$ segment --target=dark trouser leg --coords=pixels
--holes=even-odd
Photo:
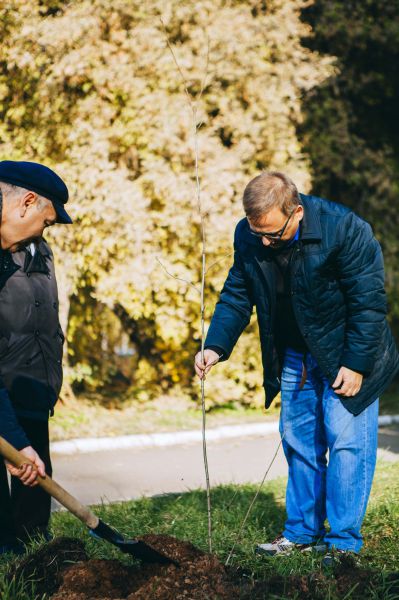
[[[0,546],[15,542],[15,531],[12,514],[12,510],[9,486],[8,481],[6,468],[3,460],[0,458]]]
[[[26,541],[38,534],[46,532],[49,523],[51,508],[51,497],[38,486],[33,488],[25,486],[16,478],[12,477],[11,486],[11,499],[13,518],[17,538]],[[46,473],[51,476],[52,474],[52,468],[49,449],[49,439],[48,422],[23,418],[19,416],[19,421],[33,447],[45,464]]]

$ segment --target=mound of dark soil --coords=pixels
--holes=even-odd
[[[73,563],[87,560],[87,556],[83,542],[77,539],[66,537],[60,537],[53,540],[49,543],[41,547],[35,552],[26,556],[10,569],[9,578],[30,580],[36,582],[36,588],[39,595],[47,594],[51,595],[59,588],[61,581],[61,576],[64,570]]]
[[[248,600],[262,600],[279,597],[289,599],[299,597],[303,600],[323,600],[330,595],[331,585],[335,588],[338,597],[344,597],[350,590],[354,591],[352,598],[365,598],[370,587],[376,585],[380,574],[357,567],[353,561],[345,559],[337,566],[333,580],[320,571],[308,576],[272,577],[266,581],[254,581],[244,572],[225,567],[215,556],[204,553],[190,543],[166,535],[149,535],[139,538],[180,564],[166,565],[144,564],[129,566],[122,565],[118,560],[87,559],[82,542],[69,538],[58,538],[22,560],[11,576],[35,580],[38,594],[46,593],[54,600]]]
[[[179,567],[173,564],[169,565],[144,564],[128,567],[122,565],[118,561],[100,560],[90,560],[73,565],[65,569],[58,592],[52,596],[52,600],[124,599],[131,600],[178,600],[182,599],[199,600],[215,598],[226,600],[238,597],[238,588],[230,579],[223,566],[215,556],[205,554],[190,543],[166,535],[149,535],[140,537],[140,539],[179,563]]]

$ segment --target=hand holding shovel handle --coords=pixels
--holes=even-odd
[[[83,505],[47,475],[44,477],[38,476],[38,485],[54,498],[63,506],[67,509],[91,529],[95,529],[98,525],[99,519],[91,510]],[[18,451],[2,437],[0,437],[0,453],[5,459],[18,468],[25,464],[31,464],[35,469],[35,465],[26,457]]]
[[[87,507],[83,505],[50,477],[47,474],[44,478],[38,474],[38,485],[81,521],[90,529],[90,533],[96,538],[100,538],[111,543],[119,548],[120,550],[146,562],[169,564],[177,562],[164,555],[142,541],[133,539],[126,539],[117,531],[109,526],[100,519]],[[35,469],[35,465],[26,457],[0,436],[0,455],[13,465],[18,468],[25,464],[31,464]]]

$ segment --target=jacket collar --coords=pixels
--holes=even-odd
[[[27,261],[25,261],[24,271],[29,272],[41,272],[47,274],[50,272],[45,259],[51,258],[51,253],[47,244],[43,238],[37,243],[37,251],[34,257]],[[12,254],[9,250],[3,250],[0,245],[0,291],[7,279],[14,274],[18,270],[22,268],[14,262]]]
[[[315,241],[313,242],[321,241],[322,236],[319,212],[318,212],[312,196],[300,194],[300,203],[304,209],[304,215],[301,222],[300,237],[300,241]],[[243,241],[260,248],[264,248],[261,239],[251,234],[248,222],[245,220],[246,222],[243,229]]]
[[[43,273],[48,275],[50,271],[48,266],[46,262],[47,255],[42,254],[40,249],[40,245],[38,245],[35,252],[33,256],[28,248],[25,249],[25,253],[24,270],[27,274],[34,273]]]
[[[20,266],[16,264],[13,260],[12,255],[8,250],[3,250],[0,246],[0,291],[4,286],[6,282],[15,272],[21,268]]]
[[[51,258],[49,248],[42,237],[35,245],[36,249],[32,257],[29,245],[24,248],[25,256],[24,267],[24,271],[29,274],[32,273],[43,273],[48,275],[50,271],[46,261]]]
[[[321,241],[322,237],[320,218],[319,212],[317,211],[315,203],[312,196],[300,194],[300,202],[304,208],[304,215],[301,224],[301,230],[300,239],[303,241]]]
[[[39,242],[37,243],[37,247],[42,256],[49,258],[51,257],[51,253],[48,245],[44,238],[41,238]]]
[[[0,263],[1,267],[0,268],[1,272],[14,272],[20,268],[17,264],[13,261],[12,254],[9,250],[3,250],[0,246]]]

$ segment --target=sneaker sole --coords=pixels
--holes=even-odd
[[[302,553],[313,553],[313,552],[322,554],[327,551],[327,545],[318,544],[320,545],[309,546],[305,548],[301,549],[295,547],[287,548],[287,550],[269,550],[259,547],[260,546],[255,547],[255,554],[263,554],[269,556],[284,555],[286,556],[292,553],[293,551],[298,550]]]
[[[291,548],[283,551],[271,550],[267,550],[262,548],[256,547],[255,549],[255,553],[257,554],[261,554],[269,556],[283,555],[287,556],[291,553],[293,549]]]
[[[314,552],[322,554],[323,553],[327,552],[327,545],[323,544],[315,544],[317,545],[310,546],[300,551],[303,553],[310,552]]]

